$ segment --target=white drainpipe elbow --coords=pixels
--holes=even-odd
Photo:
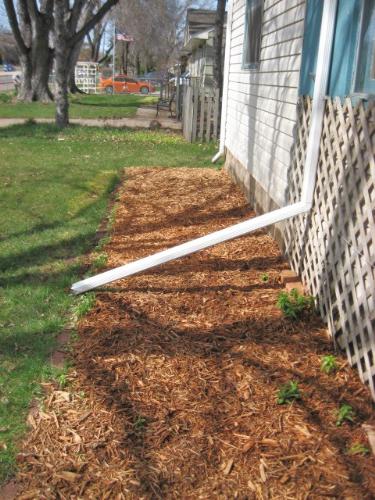
[[[213,156],[213,157],[211,161],[212,163],[216,163],[219,159],[220,157],[224,156],[224,152],[220,150]]]
[[[315,186],[315,180],[319,156],[319,147],[324,118],[325,98],[329,74],[329,70],[335,23],[337,0],[325,0],[324,4],[317,61],[317,67],[314,90],[311,118],[311,124],[306,154],[301,200],[298,202],[245,221],[196,239],[168,249],[73,284],[71,289],[74,294],[79,294],[148,269],[232,239],[256,230],[311,211]],[[216,161],[223,155],[225,146],[226,112],[227,105],[226,98],[228,86],[228,80],[224,84],[224,94],[222,114],[222,127],[219,152],[213,157],[212,162]],[[229,51],[230,37],[227,32],[226,67],[226,75],[229,75]],[[228,18],[231,20],[233,0],[230,0]]]

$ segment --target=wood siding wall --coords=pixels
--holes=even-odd
[[[232,26],[226,134],[225,145],[233,155],[248,171],[277,204],[281,206],[285,204],[288,168],[290,164],[290,153],[294,140],[294,132],[296,121],[296,108],[298,97],[298,88],[304,27],[305,1],[295,0],[265,0],[262,33],[261,63],[258,70],[246,70],[242,68],[243,45],[244,41],[246,0],[234,0]]]

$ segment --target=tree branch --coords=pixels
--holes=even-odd
[[[107,60],[108,57],[113,48],[113,42],[111,42],[111,43],[105,52],[105,53],[102,58],[100,58],[97,62],[100,64]]]
[[[27,2],[28,8],[32,21],[38,21],[38,19],[40,15],[36,1],[37,0],[26,0]]]
[[[70,41],[70,45],[73,46],[81,40],[87,33],[93,29],[98,22],[104,17],[111,8],[119,2],[119,0],[107,0],[91,19],[72,37]]]
[[[70,20],[70,28],[72,32],[75,32],[81,15],[83,6],[84,6],[85,0],[75,0],[72,10]],[[89,0],[90,3],[91,0]]]
[[[8,18],[9,22],[11,28],[18,47],[20,51],[23,55],[27,55],[29,53],[29,49],[26,45],[23,38],[20,30],[16,12],[14,6],[13,0],[4,0],[4,3]]]

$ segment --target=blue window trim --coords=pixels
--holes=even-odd
[[[248,41],[248,32],[249,34],[248,25],[248,11],[250,4],[251,0],[246,0],[245,17],[245,29],[243,46],[242,57],[242,70],[255,71],[259,69],[260,65],[260,61],[256,63],[246,63],[244,60],[246,51],[245,50],[246,45],[247,47]],[[261,25],[261,29],[260,36],[262,39],[263,26],[264,4],[264,0],[262,0],[262,8]]]
[[[339,0],[336,18],[336,23],[330,70],[329,84],[327,93],[331,96],[360,98],[365,99],[373,98],[373,94],[354,92],[362,25],[361,21],[365,4],[364,0]],[[307,0],[305,16],[305,25],[300,75],[299,94],[312,96],[313,92],[319,36],[320,32],[322,8],[324,0]]]
[[[363,24],[364,20],[364,16],[366,4],[366,0],[362,0],[362,4],[361,11],[359,19],[359,23],[357,40],[353,68],[351,91],[351,95],[363,99],[372,99],[375,97],[375,93],[371,90],[367,92],[361,92],[356,90],[358,71],[360,63],[360,52],[362,37]]]

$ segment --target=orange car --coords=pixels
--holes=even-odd
[[[101,77],[99,87],[101,90],[108,94],[119,93],[138,93],[147,94],[155,91],[155,88],[147,82],[143,81],[139,81],[135,79],[120,74],[115,76],[114,79],[112,76],[107,78]]]

